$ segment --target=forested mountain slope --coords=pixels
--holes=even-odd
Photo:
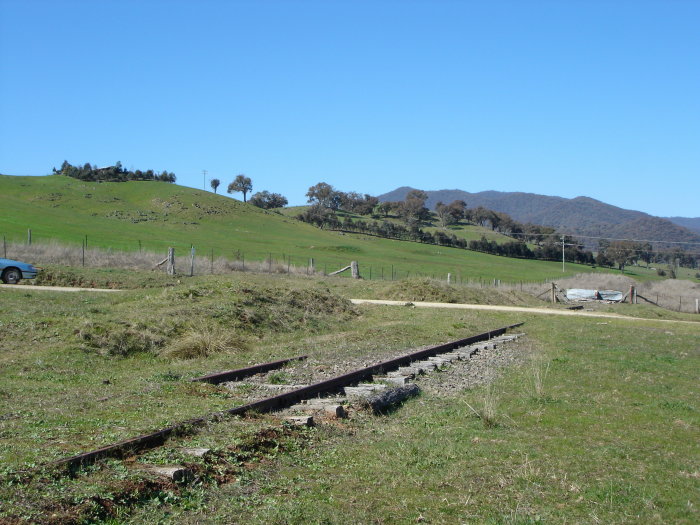
[[[572,199],[521,192],[506,192],[488,191],[473,193],[460,190],[425,191],[428,195],[427,206],[433,210],[438,202],[448,203],[457,200],[464,200],[469,208],[481,206],[496,211],[506,213],[519,222],[525,222],[554,227],[564,232],[581,235],[615,238],[628,238],[685,242],[700,242],[700,219],[674,218],[673,222],[668,219],[652,216],[643,212],[619,208],[588,197],[577,197]],[[395,201],[404,199],[407,193],[414,188],[402,187],[390,192],[379,196],[380,201]],[[692,231],[686,225],[698,227],[699,231]]]

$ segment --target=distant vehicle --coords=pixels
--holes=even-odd
[[[6,284],[17,284],[22,279],[31,279],[36,277],[39,269],[28,263],[7,259],[0,258],[0,279]]]

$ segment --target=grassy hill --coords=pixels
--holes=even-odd
[[[442,276],[450,272],[465,279],[500,279],[504,281],[535,281],[592,270],[585,266],[568,264],[566,273],[562,274],[561,263],[510,259],[451,248],[323,231],[278,213],[264,210],[223,196],[181,186],[157,182],[94,183],[56,175],[44,177],[24,177],[0,176],[1,201],[0,232],[10,242],[24,242],[30,227],[34,244],[54,241],[79,245],[87,237],[88,246],[134,251],[140,249],[162,253],[171,245],[182,255],[194,245],[199,253],[232,258],[240,254],[248,260],[261,260],[272,255],[274,260],[291,257],[292,264],[303,266],[313,257],[317,268],[332,270],[349,264],[350,260],[358,260],[364,275],[368,275],[371,266],[374,279],[382,274],[389,279],[392,264],[399,277],[418,274]]]
[[[438,220],[434,220],[426,225],[422,225],[421,230],[432,233],[439,231],[454,235],[459,238],[463,238],[468,241],[475,240],[479,240],[484,237],[488,240],[501,244],[514,241],[513,238],[494,231],[488,228],[473,224],[467,224],[463,222],[448,226],[446,230],[439,226]],[[338,217],[350,217],[354,220],[373,221],[381,222],[386,221],[402,225],[406,225],[404,221],[394,216],[384,217],[377,219],[373,219],[368,216],[364,216],[343,211],[338,211]],[[279,212],[287,216],[295,217],[308,209],[308,206],[297,206],[280,209]]]

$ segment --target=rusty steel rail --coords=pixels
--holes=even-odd
[[[222,382],[239,380],[249,376],[279,368],[293,361],[299,361],[307,359],[308,355],[304,355],[256,365],[248,367],[211,374],[191,379],[192,382],[205,382],[213,384],[223,383]]]
[[[170,426],[154,432],[118,442],[89,452],[79,454],[50,463],[49,466],[72,469],[91,464],[106,457],[123,457],[127,454],[160,446],[171,436],[188,434],[193,432],[208,421],[227,416],[240,415],[255,411],[262,413],[285,408],[316,395],[338,391],[342,387],[350,385],[371,377],[375,374],[385,372],[416,361],[451,351],[458,348],[490,339],[503,334],[508,330],[523,325],[518,323],[444,344],[434,346],[323,381],[285,393],[255,401],[245,405],[176,423]]]

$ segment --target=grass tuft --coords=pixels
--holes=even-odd
[[[550,367],[549,363],[544,364],[541,359],[534,359],[531,364],[532,394],[534,398],[541,400],[545,398],[545,384],[549,371]]]
[[[203,323],[198,326],[190,328],[181,336],[172,341],[160,352],[161,356],[174,359],[193,359],[206,357],[225,352],[244,351],[248,350],[248,344],[244,338],[232,330],[225,330],[219,325],[211,323]]]
[[[498,397],[492,383],[488,383],[485,387],[482,399],[481,400],[481,410],[477,410],[471,405],[465,401],[466,404],[469,408],[483,423],[486,428],[491,428],[499,426]]]

